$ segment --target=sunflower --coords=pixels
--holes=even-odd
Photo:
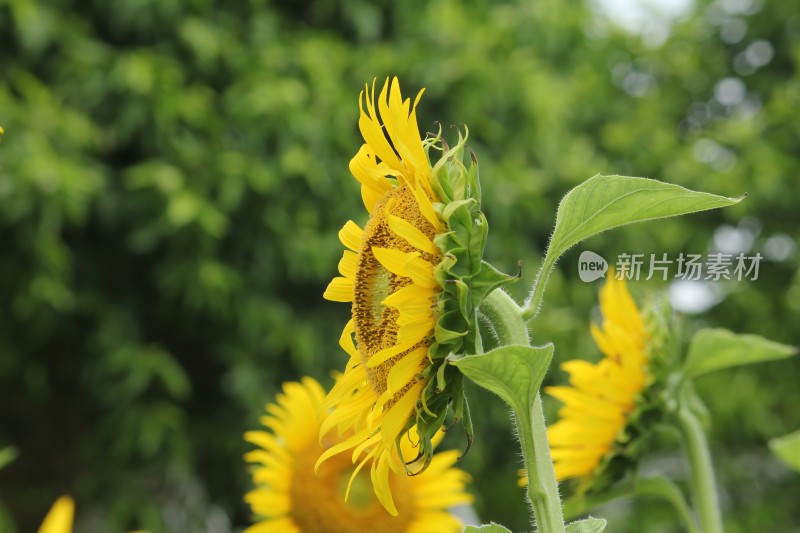
[[[272,431],[253,431],[245,434],[245,439],[260,448],[245,455],[246,460],[258,465],[253,471],[253,479],[256,486],[245,498],[255,514],[263,516],[263,520],[248,528],[245,533],[272,532],[290,533],[297,532],[319,533],[448,532],[461,531],[461,523],[446,511],[449,507],[469,503],[473,500],[464,490],[468,475],[452,466],[458,454],[452,451],[436,454],[425,473],[411,477],[401,474],[391,474],[388,482],[397,495],[397,516],[391,516],[375,498],[363,471],[360,476],[348,457],[338,456],[322,465],[315,476],[314,466],[321,454],[339,443],[337,438],[326,438],[319,442],[320,418],[325,392],[316,380],[305,378],[300,382],[286,382],[275,403],[268,405],[262,423]]]
[[[586,478],[596,471],[602,460],[609,455],[625,434],[624,430],[639,403],[642,394],[650,379],[647,349],[649,336],[639,309],[628,291],[624,280],[616,280],[611,272],[600,293],[600,308],[603,318],[602,328],[592,324],[590,332],[604,356],[596,365],[580,359],[569,361],[560,366],[570,375],[570,386],[547,387],[545,391],[565,404],[559,411],[560,420],[547,429],[557,478],[561,480],[569,478]]]
[[[56,500],[39,528],[38,533],[71,533],[73,524],[74,514],[74,501],[68,496],[62,496]]]
[[[339,343],[350,357],[343,376],[329,394],[323,405],[328,414],[322,426],[322,437],[334,428],[347,438],[321,455],[319,464],[349,449],[358,468],[371,461],[371,477],[377,498],[392,515],[397,513],[388,481],[390,471],[416,473],[428,468],[432,455],[432,440],[451,413],[454,422],[463,421],[469,446],[472,431],[460,373],[445,361],[451,354],[475,353],[477,330],[474,310],[489,291],[516,278],[503,275],[481,260],[487,232],[486,219],[480,211],[480,191],[476,157],[471,153],[469,169],[462,162],[467,135],[459,135],[458,143],[451,149],[437,134],[423,141],[419,133],[415,111],[423,91],[413,101],[403,99],[397,79],[385,82],[376,106],[374,84],[359,95],[359,127],[365,141],[350,163],[350,171],[361,185],[361,195],[370,219],[363,228],[349,220],[338,234],[345,249],[338,268],[341,276],[333,279],[323,295],[328,300],[351,303],[352,315],[343,332]],[[399,444],[414,426],[419,444],[412,456],[402,456]],[[429,156],[432,149],[443,153],[437,163],[431,167]]]

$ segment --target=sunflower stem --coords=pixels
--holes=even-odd
[[[522,317],[527,322],[532,322],[537,316],[542,303],[543,298],[546,286],[555,263],[549,254],[546,254],[541,266],[537,274],[530,292],[522,309]]]
[[[681,433],[686,449],[690,465],[691,475],[691,482],[695,507],[699,517],[701,529],[704,533],[723,533],[722,523],[712,461],[705,433],[697,417],[686,407],[680,407],[677,412],[675,418],[677,427]]]
[[[564,533],[565,529],[563,514],[553,462],[551,457],[541,399],[537,391],[530,410],[526,412],[512,407],[525,466],[529,481],[527,495],[533,514],[533,521],[539,533]],[[523,311],[509,295],[502,290],[498,289],[489,294],[481,306],[481,312],[491,322],[501,345],[517,344],[517,345],[531,346],[527,325],[523,317]],[[519,405],[529,405],[530,398],[520,398]]]

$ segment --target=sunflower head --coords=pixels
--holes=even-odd
[[[352,315],[339,342],[350,357],[343,376],[329,394],[323,407],[330,410],[322,427],[322,436],[335,428],[340,435],[351,434],[343,445],[322,456],[320,463],[339,452],[352,448],[354,462],[374,459],[372,477],[378,497],[390,512],[396,511],[386,480],[389,470],[410,473],[423,472],[431,462],[434,437],[448,419],[463,421],[471,443],[470,422],[459,371],[445,361],[450,354],[475,352],[477,340],[476,307],[491,290],[516,278],[503,275],[482,260],[488,226],[480,208],[479,166],[473,153],[466,157],[467,130],[451,148],[438,132],[422,140],[414,111],[422,93],[412,102],[402,98],[398,81],[386,81],[376,103],[374,86],[361,93],[359,127],[365,142],[350,163],[350,170],[361,186],[361,195],[369,217],[363,229],[350,220],[338,234],[346,249],[339,264],[340,277],[334,278],[323,295],[329,300],[351,302]],[[413,456],[403,455],[400,443],[415,428]]]
[[[397,494],[397,516],[391,516],[377,500],[362,465],[355,467],[347,456],[337,456],[326,462],[315,473],[314,464],[324,452],[339,445],[343,439],[332,435],[319,442],[320,414],[325,392],[316,380],[307,377],[301,382],[285,383],[275,402],[267,406],[262,422],[267,430],[247,432],[245,439],[259,447],[246,455],[246,460],[256,465],[252,472],[255,489],[246,495],[246,500],[261,519],[248,529],[247,533],[278,531],[289,533],[334,533],[356,531],[367,533],[398,533],[427,530],[450,532],[461,531],[461,523],[446,511],[451,507],[471,502],[471,496],[464,491],[468,476],[462,471],[452,467],[457,458],[457,452],[436,453],[428,470],[424,475],[413,477],[392,473],[387,481]]]
[[[581,360],[569,361],[560,366],[570,375],[570,386],[546,387],[545,392],[564,403],[559,412],[559,420],[547,430],[558,480],[576,477],[578,492],[598,490],[623,476],[643,452],[656,417],[662,410],[658,384],[660,372],[654,372],[667,358],[663,355],[667,336],[660,326],[665,319],[664,308],[649,307],[645,313],[640,310],[627,288],[624,280],[617,280],[611,271],[600,293],[600,309],[603,317],[602,325],[591,325],[591,333],[603,356],[596,364]]]

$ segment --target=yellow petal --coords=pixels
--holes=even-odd
[[[404,387],[419,373],[422,362],[426,359],[428,350],[427,347],[421,347],[403,356],[396,362],[393,365],[389,372],[387,380],[387,389],[393,394],[400,391]]]
[[[278,519],[261,521],[249,527],[242,532],[244,533],[272,533],[276,532],[287,533],[301,533],[291,518],[280,518]]]
[[[610,448],[606,446],[599,446],[601,447],[583,448],[556,447],[551,450],[551,455],[554,461],[576,461],[599,460]]]
[[[411,346],[432,335],[434,331],[435,323],[431,320],[422,320],[420,321],[403,325],[398,329],[397,340],[399,342]]]
[[[317,472],[322,464],[330,458],[361,443],[361,442],[369,436],[364,432],[357,432],[346,439],[330,447],[322,453],[315,464],[314,471]]]
[[[381,194],[373,189],[362,185],[361,190],[361,194],[364,205],[368,212],[373,213],[377,204],[385,195]]]
[[[342,277],[336,277],[330,282],[323,295],[324,298],[330,301],[343,302],[352,302],[354,297],[354,284],[353,279]]]
[[[374,492],[379,501],[391,516],[397,516],[398,512],[392,498],[391,489],[389,484],[390,464],[390,460],[392,452],[389,450],[384,450],[380,455],[377,461],[374,461],[371,470],[371,479],[373,484]]]
[[[357,259],[358,257],[356,253],[349,250],[345,250],[341,259],[338,265],[338,270],[342,276],[355,280],[355,276],[357,267]]]
[[[354,322],[352,317],[345,326],[340,337],[339,342],[340,346],[346,353],[352,357],[357,357],[359,354],[353,342],[352,335],[354,332]]]
[[[547,432],[549,441],[552,447],[571,445],[576,442],[580,442],[587,446],[602,446],[608,444],[614,440],[619,429],[613,425],[603,424],[575,424],[565,420],[561,420],[548,428]]]
[[[370,356],[367,362],[367,367],[373,368],[379,365],[397,355],[413,347],[416,342],[412,343],[404,342],[401,341],[392,346],[381,350]]]
[[[360,471],[367,462],[370,459],[374,456],[377,450],[373,450],[365,456],[356,467],[353,472],[349,479],[345,493],[345,502],[349,501],[349,496],[352,485],[353,482],[358,475]]]
[[[418,174],[415,185],[411,189],[417,201],[417,204],[422,214],[433,226],[436,233],[438,234],[444,232],[444,227],[434,209],[430,198],[421,184],[422,179]],[[427,189],[431,189],[429,185]]]
[[[291,509],[291,501],[287,493],[281,493],[265,489],[252,491],[245,496],[245,500],[250,504],[255,513],[267,516],[275,516],[288,513]]]
[[[410,108],[410,99],[402,100],[399,82],[396,77],[392,79],[390,92],[387,97],[387,84],[385,84],[378,101],[379,109],[387,132],[395,149],[400,156],[404,165],[409,171],[408,178],[414,175],[414,171],[428,165],[427,159],[424,152],[415,117],[415,111]],[[424,91],[424,88],[415,99],[415,106]]]
[[[363,234],[363,229],[359,227],[356,223],[350,220],[343,226],[338,235],[340,240],[346,247],[355,252],[359,251]]]
[[[431,289],[440,287],[435,278],[433,266],[422,258],[417,256],[409,256],[406,261],[405,270],[414,283],[419,286]]]
[[[575,477],[586,477],[592,472],[597,465],[597,462],[586,461],[581,463],[575,463],[569,462],[565,463],[559,462],[554,463],[556,477],[558,481]]]
[[[399,309],[409,307],[415,307],[420,306],[433,307],[432,298],[438,295],[440,291],[425,288],[415,285],[409,285],[397,290],[382,301],[385,306]]]
[[[425,383],[421,381],[416,383],[405,392],[399,400],[389,409],[381,426],[381,434],[384,442],[393,444],[403,428],[408,421]]]
[[[372,91],[366,86],[366,96],[363,90],[359,97],[360,118],[359,116],[359,129],[365,142],[376,155],[393,169],[403,173],[405,169],[387,139],[381,126],[375,109],[374,100],[374,81]],[[362,104],[362,99],[366,106],[366,113]]]
[[[397,216],[389,214],[388,217],[388,224],[390,229],[399,236],[406,240],[409,244],[421,250],[437,256],[440,252],[434,244],[423,232],[407,221]]]
[[[397,173],[384,163],[378,164],[372,151],[369,146],[365,144],[360,148],[358,153],[353,158],[350,163],[350,170],[353,175],[362,185],[362,198],[366,207],[369,212],[373,211],[376,203],[392,189],[392,185],[386,178],[387,175],[393,175]]]
[[[38,533],[71,533],[74,517],[74,502],[69,496],[62,496],[56,500],[39,528]]]
[[[322,409],[326,411],[330,409],[346,398],[351,396],[355,390],[361,387],[366,383],[367,377],[366,373],[362,367],[357,367],[346,371],[340,375],[335,384],[325,399],[322,405]]]
[[[632,400],[628,405],[622,406],[591,394],[571,387],[559,386],[545,388],[546,393],[560,400],[567,405],[578,408],[597,415],[602,415],[603,412],[613,412],[618,413],[628,408],[632,405]]]

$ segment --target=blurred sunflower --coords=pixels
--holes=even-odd
[[[72,533],[74,514],[74,502],[69,496],[62,496],[56,500],[39,528],[38,533]]]
[[[639,408],[643,392],[652,379],[649,370],[648,346],[650,337],[639,309],[630,294],[624,280],[616,280],[611,270],[600,293],[600,308],[603,318],[602,328],[592,323],[591,334],[604,356],[596,365],[583,360],[573,360],[563,363],[560,367],[570,375],[570,386],[546,387],[545,391],[565,404],[558,412],[560,420],[547,429],[557,479],[588,478],[597,471],[603,459],[609,456],[617,443],[627,439],[625,429]],[[527,484],[527,478],[522,478],[520,485]]]
[[[320,416],[325,392],[316,380],[304,378],[302,383],[294,382],[285,383],[275,402],[267,406],[268,415],[262,418],[262,423],[272,431],[253,431],[245,434],[245,439],[261,448],[246,454],[245,459],[258,465],[253,471],[253,479],[256,486],[245,498],[255,514],[263,516],[263,520],[246,529],[246,533],[274,532],[340,533],[443,532],[461,532],[461,523],[446,511],[449,507],[472,502],[472,497],[464,491],[468,475],[452,466],[457,459],[457,453],[452,451],[436,454],[427,470],[420,475],[411,477],[404,474],[390,474],[388,484],[396,493],[397,516],[391,516],[377,500],[364,473],[357,475],[362,465],[355,469],[349,457],[338,456],[323,464],[315,475],[314,466],[322,453],[341,443],[337,438],[327,438],[319,442]]]
[[[559,411],[560,420],[547,430],[558,480],[574,477],[586,477],[593,473],[605,455],[611,450],[637,404],[637,400],[648,380],[648,359],[645,352],[648,336],[639,310],[628,290],[624,280],[617,280],[611,272],[600,292],[600,308],[603,318],[602,328],[592,323],[591,334],[604,356],[596,365],[580,359],[563,363],[560,367],[570,375],[570,386],[547,387],[545,391],[565,404]]]

